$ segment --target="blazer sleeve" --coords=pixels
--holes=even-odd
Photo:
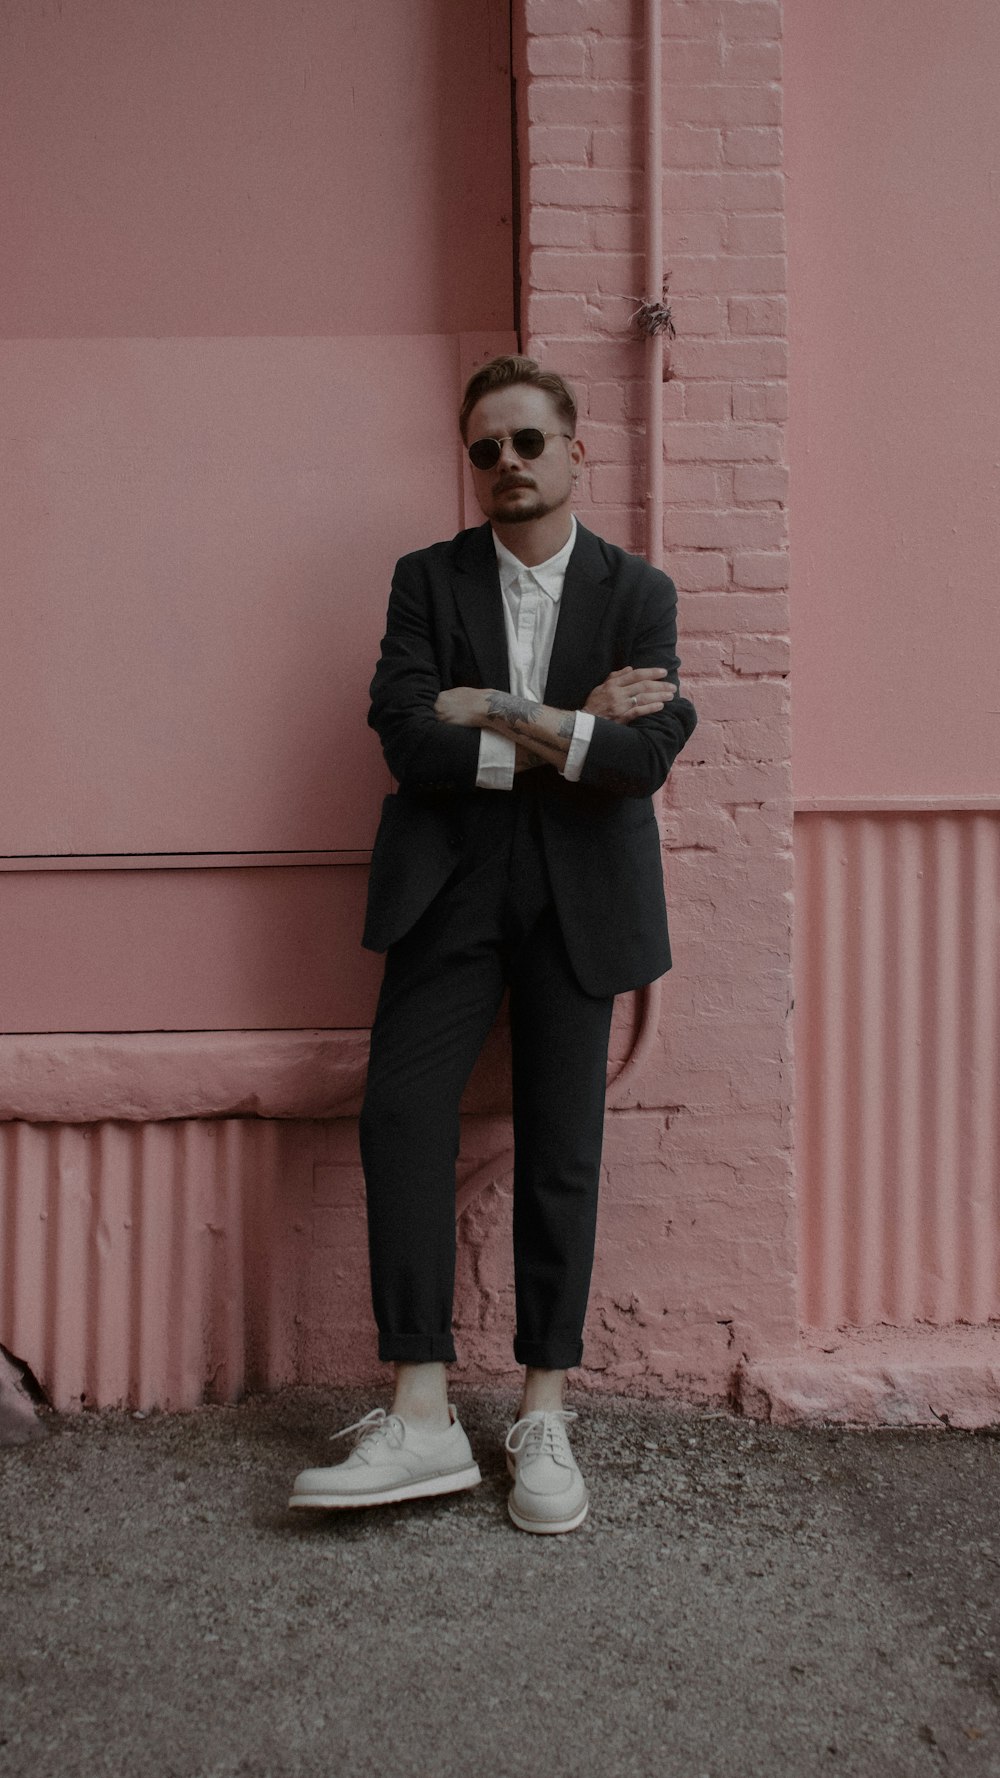
[[[583,785],[621,796],[643,797],[652,795],[664,782],[672,764],[696,726],[697,716],[692,702],[679,695],[679,661],[676,650],[677,593],[673,581],[659,571],[647,568],[644,577],[646,589],[627,663],[634,668],[663,666],[675,690],[675,697],[662,710],[625,725],[597,716],[580,781]]]
[[[427,579],[415,558],[405,557],[396,566],[390,595],[386,631],[372,684],[368,723],[378,734],[389,769],[402,788],[423,791],[463,791],[475,788],[479,756],[479,731],[438,721],[433,708],[442,684],[436,647]]]

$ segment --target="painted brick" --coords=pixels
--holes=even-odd
[[[531,168],[529,174],[529,198],[533,203],[571,206],[616,208],[629,206],[634,197],[634,180],[627,171],[607,168],[590,167],[583,169],[572,167],[541,166]],[[757,209],[769,207],[760,203],[748,204],[744,207]],[[750,176],[733,174],[733,178]]]
[[[741,552],[734,558],[733,569],[734,584],[744,587],[779,588],[788,586],[789,566],[787,555],[783,552]]]
[[[673,220],[670,231],[671,251],[680,255],[706,254],[716,256],[722,252],[727,231],[727,218],[717,211],[703,213],[685,212]]]
[[[726,324],[727,314],[722,300],[716,296],[689,296],[671,291],[670,301],[679,338],[671,346],[672,359],[676,369],[680,370],[680,356],[689,342],[689,336],[710,336],[719,334]]]
[[[728,129],[724,134],[723,147],[723,157],[727,165],[736,168],[779,168],[782,162],[782,131],[778,128],[757,128]]]
[[[630,1109],[615,1114],[606,1152],[614,1167],[615,1222],[602,1228],[607,1284],[588,1343],[611,1382],[640,1378],[659,1391],[685,1366],[689,1394],[699,1363],[693,1309],[705,1320],[707,1342],[729,1339],[717,1325],[718,1303],[740,1300],[741,1344],[765,1337],[764,1326],[793,1330],[787,1037],[791,804],[787,740],[787,578],[783,409],[787,368],[778,0],[663,0],[668,124],[664,134],[665,261],[679,337],[670,349],[675,378],[664,385],[667,566],[681,590],[681,652],[703,719],[664,791],[664,821],[678,969],[664,988],[671,1017],[662,1052],[635,1094],[638,1105],[686,1107],[666,1119]],[[570,376],[579,388],[588,452],[580,517],[631,548],[644,533],[645,348],[634,332],[632,313],[649,280],[641,259],[644,142],[641,79],[642,9],[636,0],[524,0],[528,36],[519,95],[534,122],[528,138],[524,276],[525,343]],[[647,1279],[664,1275],[664,1203],[698,1273],[677,1314]],[[463,1288],[481,1303],[463,1322],[487,1359],[500,1334],[492,1264],[463,1274]],[[658,1220],[642,1245],[632,1210],[642,1202]],[[625,1053],[633,1025],[616,1019],[616,1055]],[[713,1219],[703,1218],[705,1187],[714,1197]],[[631,1296],[622,1297],[625,1255]]]
[[[717,468],[704,465],[679,465],[668,463],[664,471],[665,493],[668,503],[693,502],[702,505],[719,502],[721,475]]]
[[[526,24],[529,35],[580,35],[589,31],[614,34],[621,29],[623,8],[620,0],[526,0]]]
[[[638,430],[628,430],[620,425],[608,425],[589,423],[586,438],[587,452],[592,466],[602,463],[635,463],[640,455],[641,441]]]
[[[585,247],[590,243],[590,218],[578,210],[562,210],[552,207],[534,207],[528,219],[528,237],[531,244],[536,246]]]
[[[642,252],[643,234],[641,220],[635,212],[629,211],[593,213],[591,218],[593,244],[598,251],[624,251],[633,255]]]
[[[726,219],[726,248],[731,253],[752,255],[784,253],[786,246],[786,229],[784,216],[775,212],[763,215],[746,214],[731,216]]]
[[[742,426],[706,423],[669,422],[665,428],[668,455],[684,462],[713,461],[727,462],[780,461],[783,449],[783,434],[777,425]]]
[[[682,662],[685,678],[693,680],[702,677],[717,677],[728,665],[728,645],[720,638],[707,638],[697,639],[689,638],[683,640]],[[691,840],[682,843],[693,844]]]
[[[605,82],[639,82],[643,75],[643,47],[638,37],[609,37],[590,40],[588,74],[595,80]]]
[[[529,70],[534,76],[583,77],[587,70],[588,52],[586,39],[560,35],[555,37],[532,37],[527,42],[527,61]]]
[[[720,13],[723,32],[727,40],[780,40],[782,35],[782,13],[781,0],[742,0],[725,0]]]
[[[713,592],[725,588],[728,578],[728,563],[725,555],[717,551],[687,552],[673,547],[670,535],[674,515],[668,512],[666,524],[669,552],[669,572],[679,586],[693,593]],[[685,607],[685,625],[690,630],[695,628],[694,611],[702,602],[689,600]],[[713,608],[713,620],[708,633],[726,629],[726,624],[721,615],[715,617]]]
[[[643,350],[638,338],[620,336],[604,339],[589,337],[589,324],[585,323],[573,330],[567,330],[568,337],[560,341],[559,369],[577,384],[614,379],[627,383],[643,373]],[[556,298],[536,296],[530,299],[531,306],[561,300]],[[577,299],[584,314],[590,314],[582,297]],[[536,330],[531,326],[529,333],[532,338]]]
[[[588,324],[588,313],[585,299],[582,295],[561,293],[557,294],[539,293],[531,296],[529,305],[530,315],[530,326],[532,334],[568,335],[572,336],[586,331]]]
[[[712,83],[720,81],[723,75],[725,49],[720,35],[700,39],[667,41],[664,45],[662,63],[662,76],[665,86],[671,83]],[[668,104],[666,113],[673,115]]]
[[[680,336],[672,348],[672,358],[676,374],[688,377],[700,376],[736,379],[749,378],[759,380],[782,377],[787,373],[788,349],[785,339],[765,338],[741,338],[737,340],[693,339]],[[680,332],[681,299],[677,300],[676,310]],[[695,330],[686,324],[683,331],[686,336]]]
[[[750,504],[768,501],[786,502],[788,495],[788,469],[780,466],[753,466],[742,466],[735,471],[734,482],[734,495],[738,504]]]
[[[592,498],[595,504],[625,505],[635,499],[637,483],[635,470],[627,464],[599,464],[591,469],[590,483]]]
[[[644,136],[640,128],[620,125],[613,128],[596,127],[592,133],[592,161],[595,168],[641,168],[644,156]]]
[[[723,159],[723,131],[718,128],[668,125],[664,132],[664,164],[670,168],[712,169],[721,166]]]
[[[702,685],[700,693],[701,713],[706,717],[725,725],[753,719],[776,718],[783,715],[787,709],[787,688],[782,684],[768,680],[739,679],[731,677]]]
[[[788,414],[788,397],[787,384],[783,382],[738,385],[734,391],[733,408],[734,418],[741,421],[754,420],[785,420]]]
[[[588,167],[591,132],[584,126],[531,125],[528,132],[528,149],[531,166],[555,165]]]
[[[726,723],[725,740],[727,752],[734,758],[760,761],[781,760],[786,756],[788,743],[784,724],[771,724],[751,721]],[[756,683],[770,683],[768,680]]]
[[[738,672],[752,674],[783,674],[788,672],[790,661],[790,644],[787,636],[754,635],[737,638],[733,645],[733,665]]]
[[[743,40],[725,43],[723,51],[723,64],[725,76],[730,79],[746,81],[779,82],[782,74],[782,45],[777,41],[767,41]]]
[[[749,298],[733,298],[729,304],[729,326],[733,335],[776,335],[785,336],[787,332],[787,300],[776,295],[771,297]]]
[[[684,386],[684,418],[692,420],[722,421],[731,419],[733,410],[733,386],[727,382],[694,382]]]
[[[762,511],[744,508],[730,511],[679,509],[672,515],[671,530],[674,541],[682,547],[714,549],[777,549],[785,540],[786,524],[784,511],[775,509]]]
[[[780,124],[782,111],[780,87],[751,83],[688,84],[669,80],[665,88],[665,102],[668,113],[675,123],[728,126],[767,125],[774,126]]]
[[[710,38],[714,40],[719,34],[721,27],[721,10],[717,4],[710,4],[708,0],[675,0],[672,4],[668,2],[662,7],[661,26],[664,36],[686,39]]]
[[[789,619],[788,597],[785,591],[758,592],[753,594],[738,591],[720,592],[710,586],[702,590],[695,590],[685,603],[685,627],[689,633],[711,635],[719,633],[736,635],[764,631],[787,634]]]
[[[588,391],[586,410],[591,420],[612,423],[625,423],[627,390],[620,381],[593,384]]]
[[[636,113],[637,97],[633,89],[624,85],[560,82],[539,82],[530,85],[527,102],[527,114],[530,121],[546,124],[570,125],[590,122],[598,111],[605,123],[630,123]],[[767,119],[743,119],[734,117],[733,121],[770,121]]]
[[[781,209],[783,197],[783,178],[778,170],[741,170],[724,168],[716,172],[689,170],[668,171],[664,176],[664,200],[667,214],[686,209],[703,210],[714,207],[729,211],[747,211],[762,212]]]
[[[638,276],[629,293],[620,297],[602,293],[594,304],[595,316],[598,325],[611,335],[630,336],[637,340],[634,330],[634,320],[638,280]]]
[[[707,255],[687,256],[677,253],[671,257],[672,286],[680,293],[716,291],[722,293],[758,294],[769,295],[784,292],[787,282],[786,261],[782,254],[754,256],[731,255],[713,256]]]

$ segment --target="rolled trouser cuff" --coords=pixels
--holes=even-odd
[[[546,1341],[528,1340],[514,1337],[514,1355],[517,1363],[530,1368],[548,1370],[565,1370],[574,1368],[582,1362],[583,1344],[581,1339],[568,1336],[559,1336]]]
[[[456,1354],[453,1340],[450,1334],[426,1335],[406,1335],[390,1334],[379,1331],[379,1357],[382,1362],[403,1363],[422,1363],[439,1362],[447,1364],[456,1362]]]

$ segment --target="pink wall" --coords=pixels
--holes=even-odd
[[[1000,555],[1000,363],[994,324],[1000,278],[1000,229],[996,227],[998,69],[1000,65],[1000,13],[992,0],[913,0],[904,7],[881,0],[798,0],[786,9],[792,390],[790,433],[794,507],[795,786],[800,798],[997,796],[1000,785],[1000,626],[997,622],[997,562]]]
[[[996,912],[1000,895],[1000,631],[996,619],[996,566],[1000,536],[1000,366],[993,333],[1000,260],[995,214],[1000,16],[989,0],[918,0],[904,9],[870,0],[806,0],[787,9],[787,142],[790,248],[796,911],[797,1137],[801,1312],[825,1352],[804,1394],[883,1417],[896,1411],[871,1375],[893,1376],[899,1412],[995,1419],[1000,1236],[1000,956]],[[790,1414],[803,1411],[802,1383],[773,1373],[773,1396]],[[912,1350],[901,1373],[871,1330],[887,1327]],[[962,1348],[944,1335],[925,1372],[927,1329],[964,1324]],[[863,1329],[861,1367],[842,1351],[844,1327]]]
[[[19,231],[21,283],[8,283],[6,352],[16,423],[4,425],[19,495],[18,580],[27,595],[12,643],[22,651],[7,706],[25,785],[5,782],[5,826],[13,832],[5,955],[16,1026],[0,1040],[0,1341],[25,1355],[63,1405],[126,1399],[185,1406],[247,1385],[374,1376],[355,1119],[374,976],[353,942],[381,763],[358,724],[392,556],[460,523],[467,492],[450,428],[461,372],[511,338],[509,160],[481,152],[506,117],[506,7],[453,1],[144,13],[115,1],[20,9],[11,116],[24,199],[7,219]],[[939,904],[913,882],[909,819],[890,841],[814,835],[818,870],[799,869],[799,991],[845,1009],[833,1053],[819,1018],[797,1009],[810,1091],[846,1082],[836,1099],[865,1168],[792,1176],[787,293],[791,287],[795,385],[792,387],[801,802],[978,795],[989,782],[989,729],[971,697],[944,713],[909,696],[906,626],[921,640],[913,674],[939,687],[986,686],[982,571],[995,514],[981,478],[994,443],[975,280],[994,271],[995,242],[972,233],[981,158],[955,59],[974,64],[973,111],[993,15],[967,8],[937,84],[930,83],[930,26],[945,16],[921,3],[914,33],[892,37],[898,11],[854,6],[790,10],[793,266],[786,274],[781,0],[664,0],[664,237],[678,337],[664,389],[667,565],[680,587],[683,673],[701,711],[662,806],[676,968],[665,983],[657,1027],[650,997],[625,997],[615,1019],[600,1235],[583,1382],[649,1392],[741,1400],[751,1412],[989,1417],[983,1341],[917,1366],[907,1349],[852,1345],[845,1330],[802,1342],[801,1312],[862,1322],[901,1303],[904,1313],[981,1312],[985,1237],[995,1230],[996,1100],[976,1102],[971,1152],[980,1171],[969,1180],[923,1167],[921,1216],[896,1215],[903,1171],[878,1166],[898,1128],[854,1068],[849,994],[837,999],[831,956],[870,971],[886,959],[906,1006],[914,924],[932,941]],[[631,326],[647,287],[640,0],[517,0],[515,8],[524,344],[573,376],[589,453],[582,515],[606,536],[640,548],[644,532],[645,351]],[[465,1111],[458,1332],[465,1377],[510,1373],[509,1136],[503,1032],[496,1034]],[[916,146],[905,93],[943,99],[964,159],[946,143],[923,178],[941,229],[965,257],[948,338],[922,345],[937,397],[932,438],[909,330],[875,325],[945,273],[910,254]],[[947,831],[926,842],[988,935],[996,847]],[[882,51],[895,193],[870,226],[857,183],[883,165],[868,119],[884,104],[868,65]],[[892,886],[898,946],[875,952],[858,907],[892,909],[858,881]],[[949,651],[939,661],[924,558],[950,576]],[[988,1078],[998,1027],[989,981],[977,1000],[976,1078]],[[947,1074],[935,1141],[969,1110],[961,1077]],[[799,1123],[800,1155],[817,1154],[830,1094]],[[398,49],[393,106],[372,105],[369,83]],[[931,1016],[969,971],[959,932],[954,976],[931,981]],[[914,1056],[868,1019],[864,1055]],[[971,200],[944,207],[959,170],[975,169]],[[313,964],[326,909],[332,948]]]
[[[0,274],[0,466],[15,516],[4,549],[15,614],[0,659],[0,896],[5,1026],[22,1031],[354,1027],[371,1019],[379,970],[359,949],[367,858],[388,776],[364,717],[393,561],[408,547],[461,525],[465,490],[453,418],[470,358],[509,344],[513,298],[508,22],[504,0],[471,11],[448,0],[401,0],[376,8],[256,0],[143,9],[121,0],[74,0],[57,10],[13,6],[3,67],[5,173],[0,220],[7,246]],[[68,857],[89,871],[59,872]]]
[[[511,223],[507,91],[508,26],[505,0],[382,0],[374,6],[359,0],[172,0],[165,6],[136,5],[133,0],[64,0],[54,8],[8,0],[0,83],[0,143],[5,175],[0,201],[0,334],[21,337],[412,335],[509,327]],[[469,153],[470,127],[481,150]]]

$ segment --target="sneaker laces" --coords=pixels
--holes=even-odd
[[[397,1450],[402,1444],[405,1430],[399,1417],[388,1413],[384,1408],[376,1408],[356,1422],[330,1435],[332,1441],[346,1437],[353,1433],[357,1434],[352,1454],[361,1456],[364,1461],[369,1460],[364,1448],[367,1444],[373,1453],[384,1441]]]
[[[535,1410],[518,1420],[511,1428],[505,1440],[505,1448],[515,1459],[523,1454],[531,1458],[547,1455],[557,1462],[564,1462],[569,1452],[565,1424],[578,1418],[576,1410]]]

